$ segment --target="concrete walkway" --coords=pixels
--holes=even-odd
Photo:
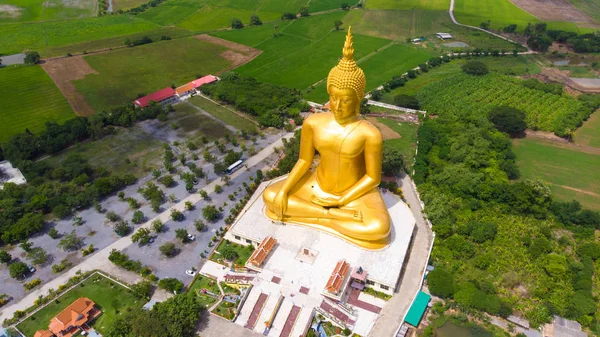
[[[135,283],[141,279],[136,274],[124,270],[111,263],[108,259],[109,255],[112,249],[122,250],[133,244],[129,235],[116,241],[112,244],[92,255],[87,259],[51,281],[32,291],[28,295],[18,302],[3,309],[0,313],[0,322],[12,317],[15,311],[20,310],[24,310],[32,306],[37,298],[41,295],[46,295],[50,289],[56,289],[61,285],[66,283],[69,278],[73,277],[78,270],[85,272],[90,270],[99,269],[120,279],[128,283]],[[286,133],[276,141],[246,161],[246,165],[231,175],[232,180],[241,174],[262,161],[274,152],[275,147],[281,147],[283,144],[281,138],[289,138],[293,136],[293,133]],[[153,221],[157,219],[164,223],[170,220],[170,213],[173,208],[184,212],[186,202],[190,201],[193,205],[202,200],[201,194],[196,193],[190,195],[145,223],[140,228],[150,228]],[[202,189],[212,194],[216,185],[221,183],[221,179],[216,179]]]
[[[402,188],[406,201],[410,207],[416,220],[416,225],[413,240],[410,249],[409,257],[405,263],[403,273],[400,280],[400,285],[397,293],[387,303],[381,311],[369,335],[371,337],[390,337],[394,335],[411,304],[422,283],[424,267],[425,267],[433,239],[433,235],[422,214],[422,208],[409,176],[404,174],[398,181],[398,185]]]
[[[14,54],[12,55],[0,56],[0,58],[1,62],[0,67],[4,66],[13,65],[24,64],[24,59],[25,61],[26,54],[22,53],[18,54]]]

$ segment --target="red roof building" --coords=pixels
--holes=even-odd
[[[146,96],[137,99],[133,101],[133,104],[141,108],[147,107],[150,103],[152,101],[159,103],[163,103],[171,100],[176,97],[176,93],[174,89],[169,87],[163,89]]]
[[[34,337],[49,337],[53,336],[64,337],[70,337],[78,333],[82,328],[85,325],[100,315],[101,311],[95,308],[95,303],[88,298],[82,297],[75,301],[57,315],[50,320],[49,330],[40,330],[35,333]]]
[[[219,80],[218,79],[216,76],[211,75],[207,75],[207,76],[202,77],[191,82],[190,82],[196,89],[205,84],[213,83]]]
[[[182,96],[190,94],[193,92],[195,92],[195,89],[191,82],[188,83],[175,89],[175,91],[178,96]]]
[[[260,267],[270,252],[274,247],[277,242],[277,240],[270,236],[267,236],[255,250],[249,258],[247,263],[252,265],[256,267]]]
[[[349,263],[344,260],[340,260],[336,265],[325,287],[325,290],[332,294],[337,295],[340,291],[348,274],[350,267]]]

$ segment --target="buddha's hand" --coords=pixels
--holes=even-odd
[[[342,205],[342,198],[339,196],[329,196],[324,198],[317,196],[313,193],[311,196],[311,202],[312,202],[323,207],[338,207]]]
[[[280,190],[276,195],[274,199],[273,200],[273,211],[277,217],[282,221],[284,216],[287,211],[288,201],[288,194],[285,190]]]

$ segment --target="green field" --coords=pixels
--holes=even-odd
[[[574,138],[575,143],[579,145],[589,146],[593,147],[600,148],[600,113],[596,110],[590,117],[575,133]]]
[[[96,16],[96,0],[81,0],[68,2],[60,0],[0,0],[0,8],[4,8],[0,12],[0,24],[4,23],[25,22],[82,18]]]
[[[191,98],[188,102],[202,109],[225,123],[230,125],[234,127],[239,130],[253,130],[257,128],[257,124],[253,123],[252,121],[237,114],[200,96],[196,96]]]
[[[130,308],[135,310],[139,310],[145,302],[134,297],[129,290],[97,274],[71,290],[58,299],[51,302],[45,307],[17,326],[27,337],[33,337],[37,330],[47,329],[51,318],[58,314],[74,301],[80,297],[87,297],[96,303],[96,307],[102,311],[102,314],[93,322],[92,327],[102,333],[103,329],[111,325],[120,311],[125,312]]]
[[[354,6],[359,2],[356,0],[311,0],[308,7],[309,13],[313,13],[323,11],[337,9],[341,8],[341,4],[347,4],[351,6]]]
[[[140,18],[162,25],[173,25],[183,20],[205,5],[204,2],[193,0],[170,0],[150,9],[137,16]]]
[[[249,9],[242,9],[226,7],[221,7],[207,6],[193,13],[177,24],[177,26],[187,29],[199,32],[206,32],[219,29],[231,27],[232,18],[239,18],[246,26],[249,22],[250,16],[255,13],[255,10]],[[259,15],[260,19],[265,22],[274,20],[281,17],[281,13],[265,12],[261,12]]]
[[[600,155],[582,152],[569,148],[562,148],[546,141],[525,138],[514,141],[514,150],[519,168],[523,179],[542,179],[550,184],[553,194],[559,199],[564,201],[577,200],[585,207],[593,209],[600,210],[600,170]]]
[[[140,93],[150,93],[171,85],[181,85],[202,75],[215,73],[229,66],[231,62],[218,55],[226,50],[226,48],[190,37],[158,42],[133,48],[125,48],[106,53],[86,56],[85,59],[98,74],[90,74],[81,80],[74,81],[75,87],[83,94],[90,105],[98,111],[131,101]]]
[[[209,34],[210,35],[231,41],[249,46],[254,47],[272,38],[275,31],[274,25],[265,24],[260,26],[252,26],[239,30],[223,30]],[[284,31],[286,27],[292,23],[291,21],[279,22],[279,31]]]
[[[21,133],[28,129],[33,132],[43,131],[46,121],[63,122],[76,116],[71,107],[51,79],[40,66],[11,66],[0,69],[0,100],[2,107],[0,111],[0,123],[2,130],[0,134],[0,142],[5,142],[14,134]]]
[[[318,40],[323,38],[327,34],[335,29],[334,24],[333,23],[338,20],[342,20],[346,12],[340,11],[311,17],[299,18],[283,30],[284,34],[291,35],[311,40]]]
[[[113,5],[114,11],[123,10],[125,10],[136,7],[145,3],[149,1],[145,0],[111,0],[113,1]]]
[[[450,0],[401,0],[403,1],[395,0],[368,0],[366,6],[369,9],[399,10],[407,10],[419,6],[425,9],[432,10],[449,10]]]
[[[385,140],[385,144],[389,145],[399,150],[405,159],[406,167],[411,167],[412,165],[416,147],[418,124],[406,123],[400,123],[391,119],[381,118],[376,118],[379,122],[384,124],[392,129],[402,137],[400,138]]]
[[[479,27],[480,23],[489,20],[492,28],[499,29],[510,24],[517,24],[517,30],[522,31],[529,22],[534,23],[539,21],[537,18],[521,9],[508,0],[455,0],[454,14],[457,21],[463,24]]]
[[[569,0],[569,2],[581,11],[592,17],[592,18],[598,22],[600,22],[600,0]]]
[[[0,31],[0,54],[9,54],[16,53],[26,50],[36,50],[43,55],[45,49],[65,46],[73,44],[131,34],[154,29],[160,26],[150,22],[125,15],[113,15],[95,18],[55,21],[40,23],[23,23],[2,25]]]

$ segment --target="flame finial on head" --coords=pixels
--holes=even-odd
[[[359,102],[362,101],[366,84],[366,79],[364,73],[361,68],[358,67],[356,62],[354,59],[354,50],[352,32],[349,26],[342,52],[343,56],[337,65],[331,69],[327,79],[327,88],[328,92],[331,85],[339,89],[352,89],[355,93]]]

